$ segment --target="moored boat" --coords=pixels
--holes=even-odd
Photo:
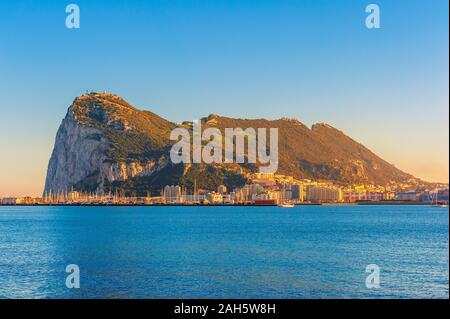
[[[291,203],[282,203],[278,205],[279,207],[288,208],[293,208],[295,205]]]

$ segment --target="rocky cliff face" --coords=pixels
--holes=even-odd
[[[105,189],[104,183],[122,182],[130,178],[148,176],[164,168],[168,162],[166,157],[140,158],[118,157],[114,152],[119,145],[115,145],[115,140],[109,133],[113,130],[126,135],[125,131],[131,132],[136,129],[124,118],[120,118],[116,113],[122,111],[123,105],[110,103],[109,107],[104,103],[110,99],[125,102],[115,95],[85,95],[76,99],[69,109],[58,130],[53,151],[49,162],[44,193],[51,193],[56,194],[73,190],[104,193]],[[106,126],[98,125],[85,116],[90,117],[101,116],[101,120]],[[85,113],[83,109],[88,104],[89,112]]]
[[[53,152],[48,167],[48,171],[45,186],[45,193],[54,193],[67,192],[73,189],[86,191],[104,193],[104,182],[124,181],[130,178],[150,175],[167,165],[167,160],[125,161],[112,162],[105,154],[110,147],[109,141],[100,130],[93,128],[78,125],[69,110],[58,131]]]
[[[220,184],[224,184],[231,188],[247,182],[246,173],[256,171],[257,167],[249,164],[192,165],[172,164],[169,159],[169,151],[172,143],[169,139],[171,130],[178,126],[151,112],[138,110],[117,95],[92,93],[77,97],[69,109],[57,133],[54,149],[49,163],[45,187],[45,193],[58,193],[74,190],[103,193],[110,191],[118,191],[142,195],[149,191],[156,193],[166,184],[179,184],[189,188],[196,182],[199,188],[213,189]],[[261,119],[236,119],[212,115],[202,120],[204,128],[215,127],[223,132],[225,128],[279,128],[279,166],[278,173],[289,175],[299,178],[334,181],[341,184],[360,183],[373,184],[382,186],[394,183],[419,183],[414,177],[397,169],[340,131],[326,124],[317,124],[309,128],[297,120],[284,118],[272,121]]]
[[[81,126],[76,122],[70,109],[57,132],[54,149],[50,159],[45,186],[45,193],[58,193],[64,191],[68,191],[75,185],[83,181],[86,177],[91,176],[98,175],[99,169],[102,166],[105,159],[105,152],[108,148],[108,141],[105,139],[100,130],[94,128]]]

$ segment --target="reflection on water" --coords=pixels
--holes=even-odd
[[[448,210],[431,207],[403,206],[363,206],[341,207],[300,206],[288,210],[276,207],[0,207],[0,298],[449,298]],[[369,263],[381,267],[381,288],[369,289],[365,287],[366,267]],[[67,264],[78,264],[81,272],[81,289],[68,289],[65,285]]]

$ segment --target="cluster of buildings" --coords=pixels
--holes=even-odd
[[[251,179],[252,183],[228,192],[226,185],[220,185],[217,190],[208,190],[196,189],[190,194],[184,189],[177,185],[166,186],[161,193],[161,203],[168,204],[245,204],[275,205],[286,203],[298,204],[305,203],[317,204],[324,203],[347,203],[368,202],[395,201],[399,202],[448,203],[448,188],[425,191],[403,191],[397,192],[380,187],[370,185],[364,186],[340,187],[336,185],[308,180],[296,180],[290,176],[267,174],[254,174]]]
[[[189,194],[178,185],[166,185],[161,193],[160,202],[162,204],[236,204],[236,199],[233,192],[231,193],[227,193],[227,187],[221,184],[216,191],[209,191],[200,189],[198,190],[195,189],[193,193]]]
[[[41,198],[24,197],[20,198],[11,197],[5,198],[0,198],[0,205],[48,205],[52,204],[71,205],[179,205],[209,204],[214,205],[232,205],[236,204],[253,205],[306,204],[337,203],[379,202],[383,201],[414,202],[433,204],[448,204],[449,196],[448,187],[431,190],[415,191],[394,191],[380,187],[369,185],[359,185],[343,187],[329,183],[306,180],[297,180],[290,176],[270,174],[254,174],[248,177],[252,182],[229,191],[225,185],[218,186],[216,190],[194,189],[189,191],[178,185],[167,185],[162,190],[160,196],[130,197],[117,194],[106,194],[82,193],[75,191],[58,194],[47,194]]]

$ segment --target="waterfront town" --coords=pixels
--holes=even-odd
[[[157,196],[151,196],[150,192],[146,197],[131,197],[117,192],[105,194],[91,193],[85,193],[74,190],[58,194],[45,194],[41,198],[27,197],[10,197],[0,198],[0,205],[266,205],[270,206],[287,204],[294,205],[324,205],[333,204],[337,205],[354,204],[414,204],[447,205],[449,200],[449,191],[447,183],[431,189],[411,190],[402,190],[401,186],[383,187],[371,185],[363,185],[341,186],[328,182],[322,182],[307,180],[297,180],[290,176],[274,174],[257,174],[252,175],[252,183],[230,190],[224,185],[220,185],[216,190],[197,189],[189,190],[177,185],[166,185]]]

